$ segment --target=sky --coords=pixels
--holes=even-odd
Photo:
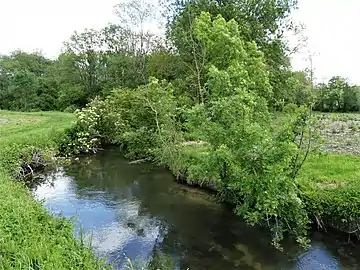
[[[111,22],[116,22],[116,17],[113,12],[113,8],[120,0],[0,0],[0,54],[7,54],[17,49],[28,51],[40,50],[47,56],[53,58],[59,54],[63,44],[75,30],[81,31],[87,28],[99,29]],[[310,52],[313,56],[313,66],[315,70],[315,76],[318,81],[324,81],[336,75],[346,77],[353,83],[360,84],[360,0],[299,0],[299,9],[293,13],[293,17],[296,21],[304,23],[307,27],[304,33],[308,38],[307,47],[292,57],[293,70],[300,70],[310,66],[306,59]]]

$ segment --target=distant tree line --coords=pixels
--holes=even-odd
[[[264,2],[261,5],[249,0],[236,1],[232,0],[222,1],[194,0],[188,1],[173,0],[166,3],[166,36],[160,37],[145,30],[143,26],[154,17],[157,11],[152,5],[142,1],[135,1],[116,6],[115,10],[119,17],[119,24],[110,24],[100,30],[88,29],[80,33],[76,32],[65,43],[65,50],[54,60],[48,59],[38,52],[31,53],[15,51],[9,55],[0,56],[0,109],[28,111],[35,110],[54,110],[71,111],[83,107],[96,96],[105,97],[115,88],[134,88],[148,83],[150,77],[167,80],[177,87],[177,97],[190,103],[202,102],[206,98],[206,90],[202,86],[205,80],[205,72],[210,55],[204,50],[204,46],[192,33],[191,24],[201,11],[207,11],[214,17],[220,14],[227,20],[234,19],[241,27],[241,36],[244,41],[254,41],[264,55],[271,86],[271,94],[268,98],[269,105],[276,110],[281,110],[288,104],[309,104],[316,98],[315,109],[323,111],[359,111],[359,87],[349,86],[344,79],[336,77],[326,85],[318,85],[312,90],[309,73],[305,71],[292,72],[290,62],[290,55],[292,48],[288,47],[284,35],[285,31],[299,32],[299,28],[288,20],[289,14],[296,6],[296,0]]]
[[[316,110],[324,112],[355,112],[360,111],[360,87],[355,85],[351,85],[346,79],[339,76],[335,76],[329,80],[327,84],[323,83],[322,84],[318,84],[314,90],[314,93],[316,97],[316,102],[314,108]]]

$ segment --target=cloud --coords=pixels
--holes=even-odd
[[[0,36],[2,41],[0,44],[0,53],[8,53],[16,49],[21,49],[27,51],[33,51],[37,49],[42,49],[45,54],[50,57],[56,57],[59,53],[63,42],[66,41],[75,30],[81,31],[85,28],[101,28],[109,22],[115,20],[115,16],[113,13],[113,6],[119,1],[115,0],[106,0],[102,1],[98,0],[55,0],[51,1],[45,0],[34,0],[30,1],[24,0],[2,0],[0,4],[1,15],[0,18]]]
[[[360,61],[360,37],[358,33],[360,26],[360,0],[354,0],[332,1],[324,0],[299,0],[300,9],[294,13],[294,18],[305,23],[307,27],[305,33],[308,38],[308,48],[311,52],[316,54],[313,59],[315,71],[315,76],[320,80],[328,79],[332,76],[337,75],[347,77],[354,83],[360,84],[360,73],[356,67]],[[308,65],[304,59],[307,55],[305,50],[300,54],[296,55],[292,61],[294,69],[303,69]]]

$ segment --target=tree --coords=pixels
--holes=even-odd
[[[289,90],[289,94],[291,95],[291,99],[286,103],[293,103],[299,106],[304,105],[311,105],[313,98],[312,84],[309,75],[304,71],[295,71],[297,72],[292,72],[292,76],[290,78],[291,82],[289,85],[291,86]]]
[[[346,79],[342,77],[338,76],[334,76],[329,80],[327,84],[319,84],[317,87],[317,101],[315,109],[321,111],[339,112],[340,111],[344,112],[357,111],[360,109],[359,106],[360,103],[359,88],[355,86],[350,85]]]
[[[8,99],[10,99],[9,103],[9,108],[15,110],[22,110],[26,111],[36,109],[37,101],[36,91],[39,87],[39,82],[34,74],[26,70],[21,70],[15,72],[10,76],[8,92]]]
[[[238,1],[232,0],[219,1],[201,0],[191,0],[187,1],[179,0],[173,0],[168,6],[168,36],[176,47],[183,60],[189,68],[189,72],[184,77],[192,73],[203,74],[196,71],[204,68],[206,64],[206,57],[200,43],[193,39],[192,34],[193,20],[203,11],[209,12],[214,19],[219,13],[227,20],[234,19],[239,25],[240,29],[239,34],[244,41],[255,41],[258,47],[264,54],[265,60],[270,76],[270,82],[272,86],[274,95],[269,100],[273,106],[278,107],[277,102],[285,98],[288,87],[287,82],[290,75],[288,71],[290,69],[289,50],[284,39],[284,32],[287,30],[297,30],[296,25],[288,19],[292,10],[296,8],[297,0],[256,1],[250,0],[242,0]],[[188,85],[197,85],[196,81],[198,76],[193,76],[194,78]],[[194,86],[189,89],[196,89]],[[193,90],[195,93],[200,91]]]
[[[207,102],[196,105],[190,111],[190,121],[193,133],[198,134],[200,140],[209,144],[207,154],[197,162],[201,169],[196,169],[204,173],[203,178],[208,179],[219,179],[223,194],[236,205],[236,213],[252,225],[266,222],[274,234],[274,243],[277,247],[285,232],[291,233],[303,245],[306,241],[306,230],[309,219],[297,187],[294,183],[294,179],[306,155],[302,157],[302,146],[296,142],[297,134],[303,134],[303,128],[307,126],[306,121],[307,117],[305,113],[285,125],[284,129],[279,131],[274,135],[269,126],[270,117],[267,102],[271,93],[271,88],[264,58],[264,54],[258,49],[255,43],[242,40],[239,33],[241,29],[235,20],[226,21],[220,14],[214,20],[209,13],[202,13],[195,21],[195,29],[196,37],[204,43],[209,59],[205,75],[207,88],[209,93]],[[304,124],[298,127],[299,120]]]
[[[99,94],[101,90],[101,84],[104,74],[100,72],[103,71],[103,59],[101,51],[102,47],[101,37],[100,32],[93,29],[87,29],[81,33],[76,32],[71,36],[69,41],[65,42],[66,49],[66,53],[70,54],[72,58],[73,63],[77,69],[81,79],[81,83],[84,87],[84,96],[85,98],[83,106],[93,98]]]
[[[356,85],[352,86],[348,86],[344,88],[343,97],[344,108],[343,109],[344,112],[352,112],[359,111],[360,109],[360,90],[359,86],[354,86]]]
[[[149,30],[145,31],[145,25],[152,22],[155,12],[154,10],[155,8],[152,2],[142,0],[140,1],[132,1],[124,3],[121,3],[115,6],[115,13],[117,14],[120,21],[120,27],[127,30],[131,31],[135,38],[137,38],[139,42],[137,42],[137,50],[139,54],[147,54],[151,48],[150,44],[150,40],[153,35]]]
[[[124,28],[134,41],[132,44],[132,52],[136,57],[134,58],[137,69],[137,74],[142,80],[142,84],[146,83],[148,79],[147,72],[146,64],[148,55],[152,50],[152,42],[155,35],[149,29],[145,29],[145,24],[151,24],[153,19],[155,15],[155,8],[151,1],[146,1],[142,0],[140,1],[132,1],[125,3],[121,3],[115,6],[115,13],[117,14],[120,21],[119,25],[123,30]]]
[[[45,58],[40,52],[31,53],[27,53],[20,51],[16,51],[7,56],[0,57],[0,107],[5,109],[22,110],[32,110],[36,109],[41,110],[52,110],[56,109],[57,89],[56,79],[53,77],[52,69],[54,62]]]

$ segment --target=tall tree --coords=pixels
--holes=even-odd
[[[16,51],[7,56],[0,56],[0,107],[5,109],[28,110],[38,109],[39,110],[52,110],[56,109],[56,101],[58,89],[55,79],[52,75],[52,69],[54,62],[46,58],[40,52],[28,53],[20,51]]]
[[[76,32],[71,36],[69,41],[65,42],[66,52],[72,55],[75,67],[78,69],[82,83],[84,87],[84,95],[86,98],[85,103],[89,101],[101,92],[101,82],[103,78],[103,74],[101,73],[103,65],[103,59],[101,51],[102,47],[102,41],[100,32],[93,29],[87,29],[81,33]]]
[[[204,67],[206,64],[206,56],[200,42],[193,39],[192,33],[193,21],[199,15],[201,11],[206,11],[210,13],[214,19],[220,13],[226,20],[235,19],[239,25],[241,38],[246,41],[255,41],[259,49],[264,53],[267,70],[270,71],[270,82],[272,86],[274,94],[273,98],[269,101],[276,107],[276,100],[281,100],[286,94],[288,86],[286,83],[288,81],[290,62],[288,55],[289,51],[284,38],[284,34],[286,30],[295,30],[296,26],[289,19],[290,12],[295,9],[297,4],[297,0],[268,0],[264,1],[246,0],[173,0],[168,6],[168,35],[176,47],[182,58],[188,64],[189,68],[188,74],[197,73],[200,65]],[[189,83],[195,85],[198,83]]]

